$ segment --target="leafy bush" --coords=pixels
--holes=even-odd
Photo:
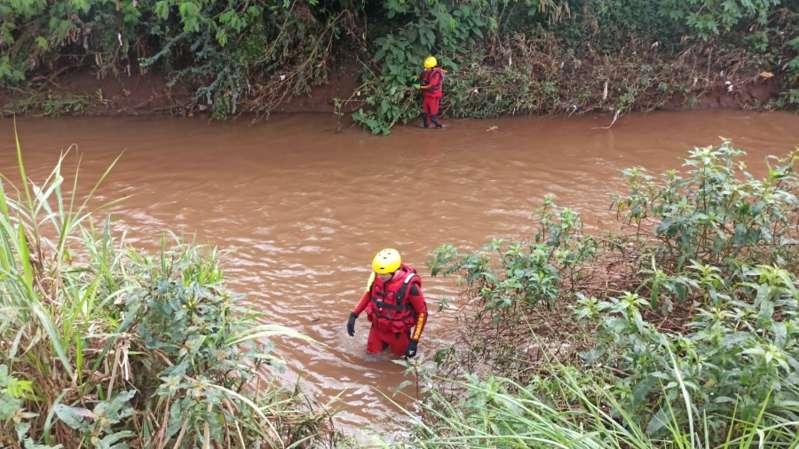
[[[573,314],[559,314],[557,309],[536,313],[551,295],[538,281],[525,284],[517,252],[505,251],[496,263],[483,252],[461,257],[451,245],[438,248],[430,265],[434,273],[461,274],[471,306],[460,319],[468,329],[439,361],[439,370],[424,406],[426,421],[418,426],[413,445],[442,449],[467,440],[474,447],[537,447],[562,444],[572,447],[703,448],[742,447],[795,447],[799,442],[799,285],[795,273],[798,253],[796,152],[781,158],[769,157],[765,176],[759,180],[746,171],[741,152],[725,140],[720,146],[692,149],[682,171],[669,171],[657,178],[641,168],[623,170],[628,190],[613,197],[622,232],[631,224],[634,232],[597,240],[576,232],[567,219],[548,220],[536,234],[535,242],[559,242],[558,246],[536,244],[546,254],[572,246],[570,264],[537,265],[537,272],[562,281],[557,304]],[[563,273],[585,273],[598,263],[605,278],[586,283],[566,282]],[[497,305],[496,297],[511,298],[511,314]],[[565,345],[577,349],[580,358],[557,351]],[[495,328],[471,325],[485,319],[496,323]],[[523,261],[540,262],[532,248]],[[508,248],[528,248],[524,242],[509,243]]]
[[[642,223],[654,221],[659,260],[674,264],[677,271],[691,260],[720,265],[738,266],[744,263],[778,264],[796,268],[797,242],[796,218],[799,213],[799,179],[794,170],[797,153],[793,153],[782,159],[770,158],[767,174],[762,180],[754,178],[747,170],[742,160],[744,152],[735,148],[726,140],[718,148],[706,147],[692,150],[684,165],[684,175],[676,171],[668,171],[658,181],[643,168],[628,169],[623,172],[630,192],[615,197],[613,205],[622,220],[628,223],[634,223],[640,233]]]
[[[583,234],[583,226],[578,214],[571,209],[558,207],[550,196],[535,213],[536,226],[530,241],[507,241],[496,239],[478,251],[462,253],[452,245],[443,245],[435,250],[428,263],[433,276],[458,274],[464,283],[465,290],[464,301],[460,307],[471,312],[459,318],[459,338],[463,344],[446,349],[437,355],[437,360],[454,362],[449,367],[456,371],[479,372],[490,366],[490,371],[505,373],[509,376],[527,377],[533,372],[528,369],[532,359],[537,359],[549,349],[574,353],[574,348],[562,344],[561,335],[573,332],[572,326],[560,326],[553,329],[546,323],[559,314],[568,312],[563,302],[572,296],[587,279],[586,267],[594,258],[597,248],[596,240]],[[545,334],[539,339],[529,338],[534,328]]]
[[[577,213],[571,209],[557,207],[552,197],[547,197],[536,213],[537,227],[531,242],[506,242],[502,240],[495,240],[478,252],[462,255],[451,245],[443,245],[435,250],[429,264],[432,276],[461,273],[467,287],[474,290],[480,301],[481,309],[497,315],[497,319],[505,319],[518,314],[518,308],[543,304],[551,306],[572,288],[576,287],[582,265],[594,256],[596,249],[595,239],[582,234],[582,223]]]
[[[753,25],[766,25],[773,12],[781,2],[777,0],[734,0],[730,1],[696,0],[668,0],[661,3],[660,10],[663,15],[684,24],[701,38],[706,39],[728,32],[737,27],[747,28],[751,30]]]
[[[252,3],[243,1],[228,2],[181,0],[165,0],[138,2],[116,2],[105,0],[57,1],[52,2],[34,1],[0,3],[0,51],[0,86],[18,85],[36,73],[56,74],[92,63],[100,76],[142,73],[155,68],[164,71],[172,84],[181,82],[195,89],[194,106],[208,109],[218,118],[236,114],[244,103],[250,111],[267,114],[292,95],[308,93],[311,87],[326,80],[328,63],[340,19],[348,12],[336,4],[318,5],[315,1],[308,5],[278,1]]]
[[[707,283],[702,278],[703,266],[692,267],[688,282],[694,296],[711,299],[696,306],[687,323],[674,331],[662,330],[644,318],[650,307],[650,302],[632,292],[602,301],[586,297],[578,311],[578,317],[601,321],[598,345],[588,356],[590,360],[611,366],[621,372],[614,386],[620,393],[623,407],[651,435],[656,437],[669,432],[668,426],[675,422],[684,428],[688,425],[688,414],[695,413],[703,420],[707,433],[703,438],[718,443],[731,435],[735,437],[750,423],[759,422],[765,429],[785,419],[795,421],[799,412],[795,405],[799,399],[799,320],[799,290],[794,276],[784,269],[763,265],[748,271],[743,282],[732,284],[722,281]],[[695,411],[680,407],[686,393],[691,397]]]

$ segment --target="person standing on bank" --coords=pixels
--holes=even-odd
[[[366,351],[371,354],[379,353],[389,348],[396,357],[414,357],[417,352],[418,343],[427,320],[427,309],[421,286],[421,280],[415,268],[402,262],[400,254],[396,249],[389,248],[379,251],[372,261],[372,272],[365,292],[349,317],[347,324],[347,333],[352,337],[355,333],[355,321],[365,309],[368,320],[372,323],[367,342]]]
[[[436,128],[442,128],[444,125],[439,122],[438,117],[440,107],[440,103],[443,96],[443,84],[445,71],[438,66],[436,58],[432,56],[428,56],[423,63],[424,69],[419,78],[420,83],[419,87],[422,91],[423,100],[422,109],[422,124],[424,128],[428,128],[431,121]]]

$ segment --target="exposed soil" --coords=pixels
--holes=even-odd
[[[85,103],[85,107],[80,113],[88,115],[132,115],[162,113],[177,113],[191,98],[189,89],[179,86],[169,86],[165,78],[156,74],[137,74],[132,76],[122,75],[116,77],[110,76],[98,79],[92,71],[87,70],[65,74],[55,82],[48,83],[36,90],[21,90],[17,91],[0,89],[0,104],[4,113],[17,111],[28,112],[34,115],[44,110],[43,104],[47,101],[79,100]]]
[[[90,69],[64,74],[57,81],[49,82],[35,90],[18,90],[0,89],[0,115],[22,114],[33,115],[88,115],[92,116],[143,115],[165,114],[191,116],[205,111],[192,107],[192,88],[184,85],[171,85],[166,77],[153,73],[98,77]],[[696,100],[678,96],[669,99],[662,110],[710,109],[722,108],[743,109],[764,106],[778,95],[779,82],[774,78],[766,79],[757,77],[748,82],[731,86],[721,85]],[[359,86],[358,68],[353,64],[338,64],[331,71],[326,84],[315,87],[307,96],[297,96],[282,104],[274,112],[334,112],[334,98],[347,99]],[[69,109],[61,103],[78,101],[81,106],[76,109]]]
[[[769,101],[775,99],[779,94],[779,81],[775,78],[764,79],[758,76],[744,83],[733,85],[720,85],[711,90],[700,97],[693,100],[683,95],[676,95],[669,99],[662,108],[663,110],[676,111],[691,109],[750,109],[754,107],[767,105]]]
[[[359,87],[359,71],[354,62],[352,64],[340,65],[334,67],[329,75],[327,84],[315,87],[309,95],[305,96],[298,96],[281,105],[276,112],[334,112],[334,98],[346,99],[351,96],[354,91]]]
[[[181,84],[171,85],[166,77],[153,73],[99,77],[89,69],[66,74],[53,82],[49,82],[35,90],[12,90],[0,88],[0,113],[7,115],[18,113],[34,115],[48,115],[45,103],[49,101],[54,109],[59,110],[58,103],[69,101],[79,101],[83,106],[77,111],[64,110],[59,112],[77,115],[101,115],[105,116],[163,114],[192,116],[196,111],[192,107],[192,88]],[[274,112],[334,112],[334,98],[348,98],[358,85],[358,72],[352,66],[341,66],[332,70],[326,84],[315,87],[309,95],[295,97],[279,106]]]

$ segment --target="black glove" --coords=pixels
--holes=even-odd
[[[357,318],[356,314],[351,312],[346,326],[348,335],[352,337],[355,333],[355,322]]]
[[[406,357],[411,358],[415,356],[417,352],[418,340],[414,340],[412,339],[409,344],[407,348],[405,353]]]

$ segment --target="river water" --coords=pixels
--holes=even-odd
[[[358,321],[356,338],[346,336],[344,324],[368,277],[371,258],[379,248],[398,247],[406,260],[427,275],[426,258],[437,245],[446,242],[473,249],[493,237],[523,237],[529,229],[531,212],[547,193],[581,212],[592,227],[604,227],[610,193],[621,186],[619,170],[637,164],[655,171],[678,168],[690,147],[716,144],[723,135],[748,151],[753,170],[762,169],[766,154],[783,154],[799,145],[799,116],[794,114],[721,111],[628,115],[607,131],[607,117],[527,118],[451,122],[448,129],[397,128],[390,137],[375,137],[352,128],[337,134],[335,121],[328,115],[284,115],[261,124],[208,122],[200,119],[106,118],[20,119],[18,126],[30,173],[39,180],[50,171],[60,152],[73,143],[82,159],[82,177],[88,185],[120,153],[125,152],[100,193],[106,198],[131,195],[113,214],[118,229],[127,231],[130,243],[153,250],[164,230],[227,250],[223,263],[229,285],[257,305],[265,321],[290,326],[324,344],[311,344],[283,339],[275,343],[288,364],[284,375],[289,382],[301,379],[303,388],[323,403],[337,395],[337,423],[362,436],[365,430],[388,432],[402,427],[400,414],[392,401],[409,404],[403,397],[386,398],[404,378],[401,368],[386,358],[368,358],[364,352],[368,323],[364,317]],[[428,356],[448,342],[452,320],[447,311],[439,312],[437,302],[458,296],[454,282],[424,275],[424,289],[432,313],[421,344],[421,353]],[[11,174],[15,166],[11,121],[0,119],[0,173]]]

